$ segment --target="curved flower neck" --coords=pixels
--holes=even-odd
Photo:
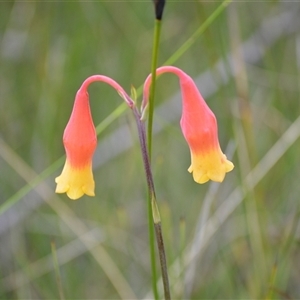
[[[164,66],[157,68],[156,73],[157,77],[158,76],[164,73],[172,73],[178,76],[180,80],[181,84],[182,83],[186,80],[192,80],[191,77],[184,72],[180,69],[176,67],[172,66]],[[143,91],[143,99],[141,109],[143,115],[144,110],[147,108],[149,99],[150,88],[152,81],[152,75],[150,74],[146,79],[144,84]]]
[[[102,75],[93,75],[89,77],[82,83],[82,84],[79,90],[87,90],[89,85],[94,82],[103,82],[108,84],[112,86],[124,100],[126,103],[130,108],[134,107],[134,102],[131,98],[119,84],[115,81],[109,77]]]

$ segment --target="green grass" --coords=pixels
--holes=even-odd
[[[89,90],[94,121],[98,128],[98,149],[94,161],[94,173],[96,184],[96,197],[71,201],[64,195],[56,195],[54,179],[61,171],[63,160],[62,134],[71,112],[75,94],[85,78],[95,73],[112,77],[129,92],[131,84],[138,89],[150,72],[154,17],[152,1],[107,2],[11,2],[0,2],[0,299],[141,299],[151,297],[151,272],[148,241],[146,183],[133,115],[121,105],[121,99],[113,89],[103,84],[93,84]],[[235,167],[222,184],[197,185],[187,171],[190,163],[189,151],[179,127],[180,103],[175,98],[179,91],[178,81],[174,76],[164,75],[157,81],[154,120],[154,128],[158,125],[162,128],[153,136],[152,164],[167,256],[172,296],[176,299],[300,299],[299,276],[299,207],[300,91],[300,51],[297,24],[292,23],[287,31],[284,23],[273,23],[267,37],[261,35],[261,25],[272,18],[279,20],[284,12],[292,13],[300,9],[299,3],[282,3],[278,1],[236,2],[217,14],[221,2],[198,2],[167,1],[163,18],[158,65],[170,61],[193,77],[218,119],[220,144],[223,150],[228,150]],[[259,34],[252,51],[238,64],[245,72],[232,77],[230,64],[225,63],[226,83],[216,64],[227,57],[235,43],[240,44],[250,39],[254,34]],[[107,144],[117,129],[127,126],[130,143],[124,150],[125,141],[119,139]],[[260,49],[270,37],[273,43],[267,43],[259,58],[250,60],[254,50]],[[214,82],[206,83],[200,77],[208,70]],[[164,104],[166,115],[158,111]],[[184,48],[194,34],[193,43]],[[210,83],[217,85],[215,90],[210,89]],[[274,38],[273,32],[281,34]]]

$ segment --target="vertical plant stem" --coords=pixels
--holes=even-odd
[[[154,183],[151,168],[148,152],[146,140],[146,131],[140,115],[134,106],[133,110],[138,129],[140,143],[144,166],[147,182],[149,194],[148,195],[150,200],[149,203],[151,207],[148,211],[151,212],[151,216],[149,216],[149,227],[155,228],[155,235],[159,254],[162,276],[164,290],[165,300],[171,300],[167,267],[165,250],[164,245],[161,226],[161,221],[159,212],[156,200]],[[159,299],[156,282],[152,276],[153,283],[155,283],[155,287],[153,290],[155,299]],[[154,246],[154,233],[153,231],[152,241]],[[153,247],[153,253],[155,256],[155,247]],[[151,262],[155,264],[155,257]]]
[[[152,132],[153,122],[154,104],[155,86],[156,72],[158,57],[158,51],[159,43],[161,28],[161,21],[156,19],[155,22],[154,36],[153,43],[151,73],[152,73],[153,83],[151,87],[149,102],[148,130],[147,140],[148,148],[147,154],[149,161],[149,167],[150,165],[152,150]],[[148,212],[148,228],[149,234],[150,256],[151,261],[152,281],[152,287],[155,300],[158,300],[157,279],[155,252],[154,234],[153,219],[151,201],[152,196],[150,192],[148,194],[148,206],[147,204]]]
[[[162,276],[164,292],[164,295],[166,300],[170,300],[171,298],[168,275],[167,265],[165,251],[161,225],[161,220],[160,215],[155,196],[155,191],[153,190],[151,203],[152,205],[153,219],[155,230],[158,249],[160,261]]]
[[[149,193],[148,196],[147,206],[148,214],[148,227],[149,237],[150,255],[151,263],[152,283],[152,287],[154,298],[156,300],[160,299],[159,298],[157,286],[157,273],[156,266],[155,247],[155,236],[153,224],[152,208],[150,199],[151,197]]]
[[[152,60],[151,69],[152,79],[152,83],[150,91],[149,104],[148,129],[147,136],[148,147],[148,151],[150,160],[151,162],[152,150],[152,132],[153,124],[154,102],[155,95],[156,81],[156,72],[158,57],[158,50],[160,37],[161,27],[161,21],[156,19],[155,22],[154,36],[153,45]]]
[[[140,116],[135,106],[133,111],[137,125],[142,155],[146,177],[148,188],[148,225],[149,233],[150,255],[151,264],[152,280],[152,287],[154,298],[155,300],[159,300],[157,285],[156,259],[155,258],[155,242],[153,222],[152,207],[151,200],[155,195],[154,185],[151,170],[148,152],[147,147],[146,137],[144,123],[140,120]]]
[[[171,298],[170,290],[169,285],[169,281],[168,276],[166,259],[163,237],[162,235],[161,222],[154,224],[155,228],[156,235],[157,239],[157,244],[159,251],[159,255],[162,272],[163,285],[164,289],[164,295],[166,300],[170,300]]]

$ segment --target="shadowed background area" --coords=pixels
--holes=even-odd
[[[56,195],[54,179],[60,174],[64,162],[63,131],[70,115],[76,91],[88,76],[98,74],[113,77],[129,94],[131,85],[139,90],[150,70],[154,20],[154,9],[151,1],[31,2],[0,2],[0,299],[147,299],[152,298],[147,221],[146,184],[134,118],[130,110],[126,109],[116,91],[102,83],[93,83],[89,89],[93,117],[98,133],[98,147],[93,161],[96,186],[96,198],[84,197],[77,201],[70,201],[66,195]],[[194,78],[202,94],[218,119],[220,145],[236,166],[222,184],[210,183],[198,186],[187,171],[190,163],[190,152],[180,130],[181,97],[177,78],[170,74],[163,75],[157,80],[156,93],[152,163],[166,249],[172,295],[174,299],[294,299],[300,298],[299,214],[300,84],[300,3],[274,0],[253,2],[236,1],[214,16],[221,2],[205,1],[167,1],[164,13],[159,56],[159,66],[171,59],[173,63]],[[213,22],[195,39],[189,39],[211,17]],[[188,41],[192,43],[175,59],[173,54]]]

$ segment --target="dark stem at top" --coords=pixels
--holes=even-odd
[[[155,6],[155,10],[156,18],[157,20],[161,20],[162,18],[164,7],[166,1],[164,0],[153,0]]]

